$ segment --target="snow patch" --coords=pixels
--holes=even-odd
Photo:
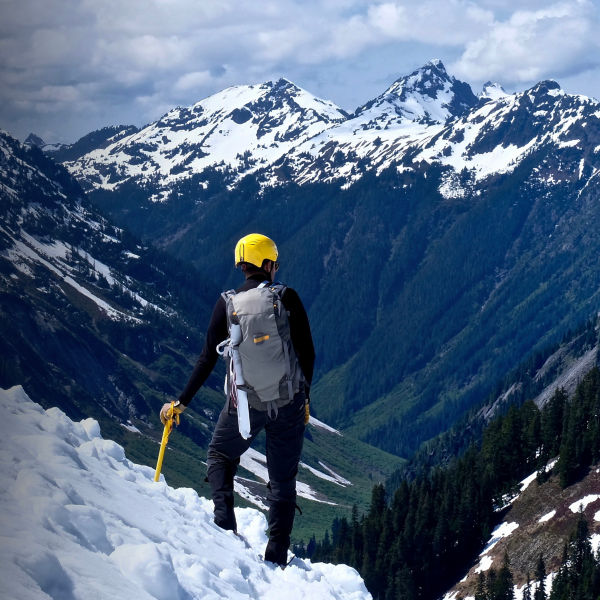
[[[125,424],[121,423],[121,426],[131,432],[141,434],[141,431],[136,427],[130,424]]]
[[[480,561],[478,566],[475,570],[475,573],[478,573],[489,570],[493,563],[493,561],[492,557],[488,556],[484,556]]]
[[[573,513],[577,513],[581,510],[585,510],[589,504],[593,503],[600,499],[600,495],[596,494],[591,494],[586,496],[580,500],[570,505],[569,508]]]
[[[269,481],[266,456],[250,447],[240,458],[240,465],[255,475],[265,483]],[[318,502],[331,505],[335,505],[335,503],[327,501],[321,497],[307,484],[297,479],[296,486],[296,490],[298,496]],[[302,463],[301,465],[323,479],[326,479],[338,483],[335,479],[310,467]],[[262,509],[264,506],[262,500],[258,504]],[[255,501],[245,495],[249,501]],[[254,499],[256,497],[250,494]]]
[[[552,511],[548,513],[541,517],[538,521],[538,523],[544,523],[550,520],[555,516],[557,511],[556,510],[552,510]]]
[[[253,509],[235,509],[239,528],[249,546],[232,533],[221,530],[212,522],[212,503],[190,489],[169,487],[163,478],[154,483],[154,469],[127,461],[122,446],[101,438],[98,424],[90,418],[76,424],[55,408],[45,411],[29,399],[20,385],[0,392],[0,406],[4,417],[0,422],[0,451],[4,467],[0,474],[0,525],[4,541],[0,546],[0,575],[4,597],[32,600],[49,597],[73,600],[108,598],[115,600],[189,600],[193,598],[264,599],[371,599],[357,572],[347,566],[295,561],[284,571],[260,560],[258,554],[264,551],[267,523],[263,514]]]
[[[342,436],[341,432],[335,429],[321,421],[317,419],[311,415],[308,423],[314,426],[336,434]]]
[[[486,546],[480,555],[480,556],[484,556],[502,539],[508,537],[519,527],[518,523],[514,522],[508,523],[504,522],[496,527],[492,533],[491,537]]]

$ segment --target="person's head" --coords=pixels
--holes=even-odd
[[[264,273],[272,282],[279,266],[278,261],[278,250],[273,240],[261,234],[253,233],[245,236],[238,241],[235,248],[235,267],[239,266],[247,277],[257,273]]]

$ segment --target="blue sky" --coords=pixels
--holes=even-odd
[[[470,84],[476,94],[487,79],[501,83],[507,91],[521,91],[543,79],[556,79],[568,93],[579,93],[600,99],[600,1],[478,0],[367,1],[363,0],[250,0],[0,0],[0,128],[22,139],[32,130],[49,142],[71,142],[90,131],[109,124],[147,124],[177,105],[189,105],[231,85],[262,82],[284,76],[317,96],[331,100],[349,112],[379,94],[395,80],[436,57],[442,60],[450,74]]]

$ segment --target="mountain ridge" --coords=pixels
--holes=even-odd
[[[147,180],[129,180],[119,188],[89,190],[89,197],[136,233],[202,269],[224,273],[218,287],[230,287],[228,251],[242,234],[261,229],[276,239],[309,311],[319,357],[314,392],[320,417],[394,453],[406,456],[490,392],[495,381],[534,351],[554,341],[598,310],[597,282],[600,276],[593,257],[600,246],[595,232],[598,220],[595,185],[600,165],[600,113],[598,101],[564,93],[555,82],[541,82],[523,92],[476,100],[470,110],[449,120],[428,125],[404,119],[389,128],[357,130],[347,117],[298,145],[267,168],[244,176],[221,165],[193,175],[168,189]],[[347,306],[346,312],[331,314],[331,305]],[[219,236],[215,235],[213,223],[220,222]]]
[[[450,164],[434,154],[419,152],[419,147],[431,145],[439,135],[452,140],[464,135],[464,130],[450,128],[445,136],[442,130],[447,123],[476,111],[471,121],[484,118],[492,109],[477,110],[481,104],[501,103],[509,98],[528,99],[541,110],[545,110],[543,99],[558,95],[569,96],[571,104],[599,103],[581,96],[565,94],[555,81],[540,82],[524,92],[509,95],[497,85],[486,83],[478,100],[467,84],[449,75],[442,62],[433,60],[407,76],[399,78],[379,96],[359,107],[350,115],[330,103],[311,96],[287,80],[248,86],[233,86],[187,108],[174,109],[143,130],[143,134],[135,133],[123,144],[112,145],[105,154],[94,152],[70,162],[67,166],[86,187],[113,189],[128,181],[151,182],[161,191],[154,199],[166,199],[171,185],[214,168],[224,173],[232,186],[248,173],[258,172],[263,185],[277,185],[293,179],[300,183],[342,180],[347,185],[361,177],[365,168],[383,169],[395,164],[411,169],[418,160],[440,160],[442,164]],[[236,142],[239,151],[235,157],[228,146],[209,132],[202,138],[166,142],[171,128],[193,131],[205,122]],[[305,120],[312,129],[301,128],[304,133],[295,133],[292,126],[283,122],[276,112],[284,105],[288,113]],[[264,119],[265,110],[274,114],[251,134],[246,123]],[[317,127],[303,116],[303,110],[307,110],[327,126]],[[529,150],[529,140],[520,140],[521,154]],[[467,160],[453,166],[457,172],[470,166]],[[269,149],[261,142],[267,132],[274,133],[269,139]],[[200,122],[196,115],[198,111],[206,116]],[[506,157],[508,161],[518,160],[518,155]],[[585,118],[597,118],[591,110]],[[145,173],[137,167],[141,160]]]

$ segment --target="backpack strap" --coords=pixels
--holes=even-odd
[[[293,400],[294,394],[294,388],[291,370],[291,362],[288,342],[283,345],[284,356],[286,367],[286,376],[288,391],[288,395],[290,402]],[[283,306],[282,296],[287,288],[288,287],[280,282],[273,282],[269,289],[274,293],[276,293]],[[289,343],[292,343],[290,338]]]
[[[283,348],[286,365],[286,377],[288,389],[288,395],[290,402],[294,399],[293,386],[290,361],[289,347],[288,343],[284,343]]]
[[[228,300],[230,300],[228,299],[236,294],[236,291],[233,289],[229,289],[221,293],[221,296],[224,300],[226,304]]]

